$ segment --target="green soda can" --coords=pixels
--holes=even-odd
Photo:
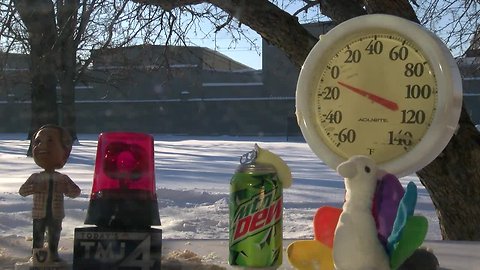
[[[229,261],[230,265],[249,267],[266,267],[277,268],[282,264],[283,236],[282,224],[283,212],[283,203],[282,186],[274,167],[269,164],[259,163],[255,163],[256,153],[254,150],[242,156],[241,162],[231,180],[230,185],[229,218]]]

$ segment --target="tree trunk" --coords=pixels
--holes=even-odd
[[[61,108],[60,106],[61,118],[61,125],[69,131],[73,139],[77,140],[76,129],[75,94],[76,55],[75,33],[77,18],[77,13],[78,5],[76,0],[59,0],[57,3],[57,19],[59,26],[59,31],[57,45],[59,67],[57,67],[60,86]]]
[[[38,128],[42,125],[51,123],[58,124],[57,96],[56,91],[57,81],[55,71],[55,56],[54,45],[56,38],[56,30],[53,4],[48,0],[14,0],[15,7],[17,10],[28,31],[30,48],[31,70],[32,77],[31,86],[31,121],[29,133],[29,139]],[[29,149],[26,154],[31,156],[31,149]]]
[[[480,160],[480,135],[473,124],[466,110],[462,108],[462,114],[459,123],[459,128],[443,152],[431,163],[417,173],[423,185],[426,187],[435,206],[440,223],[440,227],[443,239],[456,240],[480,240],[480,196],[480,172],[479,168]]]

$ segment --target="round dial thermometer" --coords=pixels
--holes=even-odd
[[[354,155],[365,155],[374,159],[380,167],[398,176],[403,176],[415,172],[433,160],[445,147],[456,129],[462,105],[461,77],[456,63],[446,46],[433,34],[421,26],[396,16],[375,14],[358,17],[347,21],[337,26],[322,37],[309,54],[300,73],[296,95],[297,119],[303,134],[311,149],[328,165],[334,169],[342,162]]]

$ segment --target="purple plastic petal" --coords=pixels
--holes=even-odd
[[[399,203],[405,192],[403,187],[396,176],[392,174],[387,174],[379,181],[374,197],[372,212],[377,226],[378,238],[386,248],[387,239],[392,231],[397,213]]]

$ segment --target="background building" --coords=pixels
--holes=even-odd
[[[193,47],[134,46],[125,48],[109,49],[92,52],[93,64],[78,82],[75,90],[76,99],[77,131],[94,133],[113,130],[126,130],[155,133],[212,135],[276,135],[285,133],[287,112],[292,113],[294,105],[292,89],[288,100],[264,88],[262,72],[252,69],[225,56],[206,48]],[[28,56],[13,56],[4,59],[4,67],[0,95],[0,112],[7,120],[0,128],[0,132],[27,132],[29,125],[30,106],[29,89]],[[15,69],[11,68],[15,64]]]
[[[292,64],[282,51],[264,41],[262,45],[263,70],[255,70],[207,48],[145,45],[92,51],[93,64],[77,83],[75,91],[76,99],[77,133],[95,133],[117,130],[170,134],[253,136],[271,135],[302,138],[295,118],[295,92],[299,69]],[[3,121],[0,132],[27,132],[30,124],[30,76],[28,71],[29,59],[28,55],[8,54],[0,54],[0,63],[3,68],[0,73],[0,111]],[[475,123],[480,122],[480,96],[479,47],[472,45],[465,58],[458,61],[464,80],[465,103]],[[320,24],[306,24],[306,28],[316,35],[324,34],[335,25],[331,21]]]

